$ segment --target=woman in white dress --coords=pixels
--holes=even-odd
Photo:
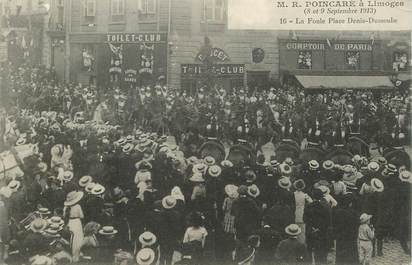
[[[293,184],[293,185],[296,190],[294,193],[296,207],[295,210],[295,222],[300,228],[302,232],[297,237],[298,241],[302,243],[306,243],[305,234],[305,224],[303,220],[303,215],[305,207],[305,205],[311,203],[312,201],[311,197],[306,193],[303,191],[305,188],[305,182],[301,179],[297,179]]]
[[[83,241],[84,236],[83,231],[82,220],[84,216],[81,206],[80,207],[79,202],[82,198],[84,194],[82,191],[72,191],[67,194],[66,200],[64,204],[64,216],[67,221],[69,229],[72,235],[70,241],[72,252],[73,262],[78,262],[80,255],[80,251]]]

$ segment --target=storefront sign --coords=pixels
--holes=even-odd
[[[110,33],[106,34],[106,42],[113,43],[165,43],[167,40],[167,34],[165,33]]]
[[[370,43],[361,42],[357,43],[351,43],[341,42],[333,43],[326,41],[324,42],[326,43],[316,42],[286,42],[285,46],[287,50],[321,50],[332,49],[338,51],[372,51],[374,46]]]
[[[244,75],[245,71],[245,67],[244,64],[219,64],[212,66],[211,70],[215,75],[222,76],[240,76]],[[203,65],[195,64],[182,64],[181,67],[181,74],[184,76],[201,76],[201,75],[206,73],[206,69]]]
[[[208,57],[211,58],[216,61],[223,62],[231,60],[229,58],[229,57],[225,51],[219,48],[211,48],[209,52],[206,54],[202,53],[204,52],[199,52],[194,60],[202,62]]]

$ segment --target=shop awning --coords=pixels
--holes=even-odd
[[[315,76],[311,75],[311,76],[296,75],[297,79],[305,89],[356,89],[387,88],[393,88],[394,86],[390,80],[388,76]]]

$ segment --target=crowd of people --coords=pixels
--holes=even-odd
[[[8,101],[0,116],[0,151],[4,151],[0,161],[0,257],[0,264],[113,264],[286,264],[326,264],[328,255],[336,251],[336,264],[370,264],[372,255],[383,256],[384,239],[396,237],[405,253],[410,254],[410,191],[412,176],[409,165],[388,162],[383,155],[355,155],[347,164],[339,164],[329,159],[303,161],[297,158],[287,157],[278,161],[277,154],[264,154],[261,146],[271,141],[276,145],[283,141],[294,141],[301,147],[312,145],[324,150],[345,145],[348,135],[355,135],[367,143],[376,142],[382,147],[400,148],[408,142],[410,122],[410,95],[405,92],[330,92],[305,95],[298,87],[272,88],[260,93],[246,87],[231,91],[215,87],[200,88],[193,94],[164,86],[106,89],[57,82],[51,70],[21,66],[14,70],[5,67],[1,69],[2,92]],[[213,142],[220,146],[246,145],[253,146],[251,156],[233,160],[198,153],[204,142]],[[17,163],[12,167],[6,167],[6,156],[12,156]]]

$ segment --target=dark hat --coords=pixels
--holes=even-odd
[[[293,187],[297,190],[301,190],[305,189],[306,186],[304,180],[302,179],[297,179],[299,180],[295,180],[293,184]]]
[[[238,190],[238,194],[241,195],[246,195],[248,192],[248,187],[244,185],[240,185],[242,186],[239,186]]]

